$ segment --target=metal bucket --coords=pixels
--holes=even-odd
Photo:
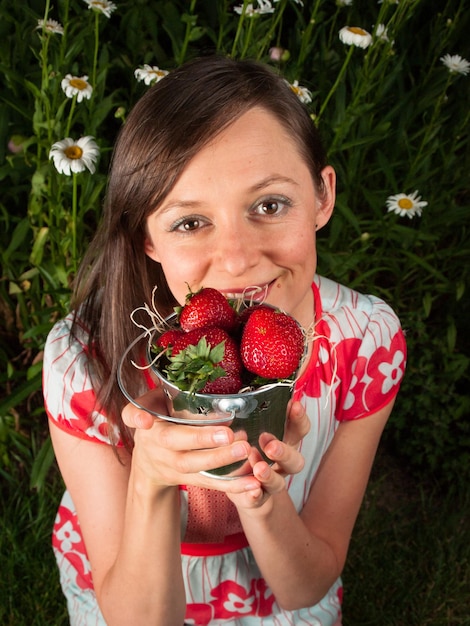
[[[259,439],[262,433],[270,433],[282,441],[286,421],[287,405],[292,395],[294,382],[278,382],[264,386],[254,390],[228,395],[205,394],[182,391],[168,381],[158,368],[152,367],[153,371],[162,384],[166,400],[168,416],[172,420],[185,424],[223,424],[230,427],[235,434],[235,439],[245,439],[257,452],[255,460],[262,459],[269,463],[273,463],[262,453]],[[226,479],[234,478],[251,473],[251,463],[245,459],[222,467],[203,472],[209,475]]]

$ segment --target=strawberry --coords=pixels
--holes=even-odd
[[[230,332],[235,328],[237,318],[237,314],[223,294],[215,289],[211,288],[203,288],[196,293],[190,292],[186,297],[186,303],[179,313],[179,324],[184,331],[188,331],[198,328],[215,326]]]
[[[238,316],[238,321],[242,326],[245,325],[252,313],[256,310],[261,308],[265,309],[269,309],[273,308],[269,305],[263,304],[253,304],[241,310]]]
[[[162,350],[166,350],[170,345],[173,346],[183,334],[184,334],[182,330],[178,329],[169,329],[161,334],[156,341],[155,345]]]
[[[221,328],[209,327],[207,328],[198,328],[178,336],[173,346],[169,345],[167,353],[169,362],[166,370],[167,378],[182,390],[205,393],[236,393],[241,387],[241,373],[243,368],[237,342]]]
[[[244,326],[240,348],[242,361],[247,370],[263,378],[274,379],[287,378],[294,374],[299,365],[304,349],[304,339],[302,331],[297,322],[289,315],[271,307],[261,306],[251,312]]]

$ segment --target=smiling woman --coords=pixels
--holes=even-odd
[[[208,56],[184,65],[160,79],[131,111],[115,146],[102,225],[84,260],[76,282],[73,310],[49,334],[44,357],[44,395],[55,453],[67,487],[56,521],[53,542],[72,624],[216,625],[224,621],[241,626],[302,623],[335,626],[341,625],[342,568],[379,439],[392,408],[404,372],[406,349],[399,321],[389,306],[376,297],[363,295],[316,274],[316,231],[329,221],[335,202],[335,172],[328,164],[315,125],[289,84],[262,64]],[[134,322],[145,324],[146,303],[153,302],[158,316],[163,318],[184,302],[189,287],[194,292],[203,287],[215,288],[227,297],[261,293],[263,301],[292,315],[302,325],[309,340],[307,354],[296,382],[283,440],[263,431],[258,442],[268,462],[253,454],[252,446],[224,424],[197,426],[170,423],[124,402],[115,376],[127,349],[135,362],[143,362]],[[140,368],[122,370],[131,398],[145,392],[163,406],[163,393]],[[241,461],[251,466],[251,473],[226,482],[213,477],[209,470]]]

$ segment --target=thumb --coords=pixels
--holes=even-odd
[[[155,419],[151,414],[137,407],[133,404],[129,402],[124,408],[122,412],[122,418],[127,427],[134,429],[149,429],[153,426]]]
[[[154,389],[136,399],[135,403],[131,402],[125,406],[122,412],[122,418],[124,422],[129,428],[148,429],[152,428],[155,421],[155,417],[152,413],[161,413],[166,414],[166,410],[162,392],[158,389]]]

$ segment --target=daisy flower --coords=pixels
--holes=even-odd
[[[108,18],[110,18],[113,11],[117,9],[117,6],[112,2],[108,0],[84,0],[88,6],[88,8],[102,13]]]
[[[312,95],[310,90],[305,87],[299,85],[296,79],[290,86],[292,90],[304,104],[310,103],[312,100]]]
[[[459,55],[453,55],[447,54],[440,58],[441,62],[448,68],[451,73],[456,73],[466,75],[470,72],[470,63]]]
[[[89,136],[85,136],[75,141],[70,138],[66,138],[53,144],[49,154],[49,159],[53,159],[54,165],[59,173],[65,174],[69,176],[73,173],[78,173],[87,169],[93,174],[95,171],[95,164],[99,154],[99,149],[93,137]]]
[[[387,42],[391,41],[389,40],[387,29],[384,24],[378,24],[375,33],[375,37],[379,40]]]
[[[163,70],[156,66],[151,66],[147,64],[144,64],[143,68],[136,69],[134,73],[135,77],[139,82],[143,81],[147,85],[158,82],[168,74],[169,71]]]
[[[85,98],[90,100],[93,90],[92,86],[88,83],[88,76],[77,77],[70,74],[67,74],[61,82],[62,89],[68,98],[72,98],[76,96],[79,103]]]
[[[38,19],[38,24],[35,30],[39,29],[44,30],[52,34],[56,34],[63,35],[64,33],[64,29],[62,25],[58,21],[51,19],[45,21],[42,19]]]
[[[386,201],[387,211],[395,213],[401,216],[406,216],[410,219],[416,215],[421,216],[422,210],[429,203],[425,201],[421,201],[421,196],[418,195],[418,190],[417,190],[411,194],[400,193],[395,195],[389,196]]]
[[[257,15],[265,14],[274,13],[275,9],[271,4],[270,0],[257,0],[258,8],[254,8],[254,5],[251,3],[247,4],[245,10],[245,16],[250,17]],[[244,5],[234,7],[234,12],[240,15],[244,12],[243,11]]]
[[[359,27],[349,26],[344,26],[339,32],[339,37],[342,42],[347,45],[352,45],[366,49],[372,42],[372,37],[370,33],[363,29]]]

